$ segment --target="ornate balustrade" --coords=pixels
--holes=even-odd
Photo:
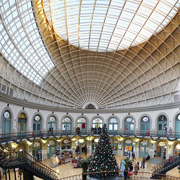
[[[152,173],[150,172],[141,172],[139,171],[137,175],[134,175],[130,178],[136,180],[136,179],[143,180],[141,179],[145,180],[150,179],[154,180],[150,177],[152,177]],[[66,177],[61,178],[58,180],[82,180],[82,174],[76,174],[78,175],[74,175]],[[179,180],[179,177],[175,177],[167,175],[168,176],[164,176],[164,174],[159,174],[159,176],[162,176],[162,179],[171,180]],[[101,173],[116,172],[114,171],[106,171],[102,172],[95,172],[97,173]],[[87,174],[87,180],[91,180],[90,179],[88,176],[90,173],[85,173]],[[124,173],[123,171],[119,171],[119,174]],[[118,179],[120,180],[125,178],[119,177]],[[93,174],[95,174],[94,172]]]
[[[34,132],[36,131],[24,132],[18,132],[12,133],[0,134],[0,143],[10,141],[15,141],[25,139],[36,138],[38,137],[43,138],[47,138],[53,136],[59,139],[60,138],[63,136],[83,136],[81,137],[93,136],[97,137],[100,136],[101,132],[87,131],[78,132],[78,133],[74,130],[65,131],[61,130],[56,130],[58,131],[49,132],[51,131],[42,131]],[[165,137],[170,140],[175,140],[175,139],[180,137],[179,135],[180,133],[178,132],[173,132],[170,134],[166,132],[162,132],[160,133],[157,131],[146,131],[148,132],[140,131],[118,131],[112,132],[114,131],[109,131],[109,135],[112,136],[116,136],[127,137],[127,136],[140,138],[147,137],[155,138],[156,140],[161,137]]]

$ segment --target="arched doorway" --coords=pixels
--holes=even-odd
[[[117,118],[113,117],[111,118],[110,118],[108,122],[109,128],[108,127],[109,133],[110,134],[117,134],[118,130],[118,122]]]
[[[93,154],[95,150],[97,145],[98,145],[99,138],[97,138],[93,140],[92,143],[92,154]]]
[[[157,123],[158,127],[158,135],[167,135],[167,117],[164,115],[160,115],[158,118],[158,125]]]
[[[132,140],[128,139],[124,141],[124,151],[123,155],[126,156],[128,156],[128,152],[129,150],[132,157],[132,153],[134,149],[134,142]]]
[[[81,128],[80,129],[80,134],[86,134],[87,132],[87,122],[86,118],[82,117],[80,117],[79,119],[78,117],[77,123],[77,127]]]
[[[149,117],[145,116],[143,118],[142,116],[141,123],[141,135],[145,135],[149,136],[150,134],[149,135],[150,129],[150,121]]]
[[[71,149],[71,140],[66,138],[66,140],[65,138],[62,142],[61,148],[62,150],[65,149]]]
[[[18,117],[18,132],[19,136],[24,136],[26,131],[26,128],[27,118],[25,113],[20,113]]]
[[[11,133],[11,113],[7,110],[6,110],[3,115],[2,129],[2,133],[6,135],[2,135],[5,136],[10,136],[10,134],[5,134],[7,133]]]
[[[125,134],[133,134],[134,128],[134,119],[131,117],[127,117],[124,122],[125,132]]]
[[[142,140],[139,144],[139,157],[147,157],[147,156],[149,153],[150,144],[148,140]]]
[[[40,142],[37,141],[33,143],[32,148],[32,154],[38,161],[42,161],[42,153],[41,146]]]
[[[62,133],[65,134],[70,134],[72,129],[72,121],[70,117],[65,117],[62,121]]]
[[[51,135],[52,135],[56,132],[57,122],[56,117],[54,116],[50,116],[48,122],[48,131],[52,130],[51,131]]]
[[[82,154],[82,153],[87,154],[87,144],[86,140],[82,139],[79,139],[78,142],[79,149],[79,153]]]
[[[92,129],[91,130],[93,134],[101,134],[102,127],[102,123],[103,123],[102,119],[98,117],[97,117],[93,120],[92,125]]]
[[[180,115],[179,113],[176,117],[176,127],[175,125],[176,129],[176,137],[180,137]]]
[[[175,145],[174,152],[175,155],[180,153],[180,143],[178,143]]]
[[[34,116],[33,125],[33,130],[35,133],[35,135],[40,135],[41,133],[41,116],[40,115],[36,115]]]
[[[113,154],[117,154],[118,148],[118,141],[113,138],[109,139],[111,140],[111,145],[113,150]]]
[[[54,140],[50,140],[48,144],[47,145],[47,157],[48,159],[51,158],[55,153],[56,155],[56,142]]]
[[[166,159],[166,150],[167,146],[165,142],[166,141],[160,141],[157,146],[157,151],[156,156],[159,157]]]

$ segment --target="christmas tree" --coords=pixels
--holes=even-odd
[[[105,123],[102,129],[102,133],[100,137],[99,141],[94,153],[91,155],[90,162],[89,167],[88,165],[89,176],[97,179],[110,179],[110,177],[116,177],[119,175],[118,170],[119,172],[119,168],[114,155],[113,153],[113,149],[112,149],[109,136],[107,130],[106,125]],[[107,171],[103,173],[95,173],[98,172],[103,172],[101,171]],[[106,172],[108,171],[114,171],[112,172]]]

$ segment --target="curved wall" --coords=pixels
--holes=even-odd
[[[167,128],[171,127],[174,132],[175,130],[175,119],[177,114],[180,113],[179,108],[171,108],[173,109],[155,110],[151,111],[133,112],[126,113],[126,112],[120,113],[122,112],[113,113],[107,112],[99,113],[90,111],[90,113],[86,112],[82,112],[82,113],[78,111],[77,113],[73,111],[74,112],[58,112],[54,111],[55,116],[56,114],[57,120],[57,130],[61,130],[62,119],[68,114],[68,116],[72,117],[72,126],[73,124],[72,130],[76,127],[77,119],[80,116],[84,116],[88,118],[87,125],[88,129],[86,130],[91,130],[92,125],[92,121],[94,117],[99,116],[103,119],[105,123],[108,123],[108,119],[113,115],[117,117],[118,117],[119,121],[120,121],[118,127],[119,130],[124,130],[124,121],[127,116],[130,116],[134,118],[135,122],[135,129],[133,130],[137,131],[140,130],[140,123],[142,116],[147,116],[149,117],[151,122],[150,125],[150,131],[156,131],[157,129],[157,118],[162,114],[167,116],[168,126]],[[17,121],[19,113],[23,111],[23,107],[15,105],[9,104],[8,110],[9,108],[13,116],[12,117],[11,132],[17,132]],[[38,109],[28,108],[24,108],[25,113],[27,113],[27,127],[26,131],[32,131],[33,128],[32,125],[33,118],[36,113],[38,113]],[[42,116],[43,123],[42,121],[43,128],[42,126],[42,131],[46,131],[47,129],[47,124],[49,115],[52,114],[52,111],[44,110],[39,109],[39,112]],[[7,103],[1,102],[0,103],[0,112],[1,116],[0,127],[0,133],[2,133],[2,115],[4,111],[7,107]]]

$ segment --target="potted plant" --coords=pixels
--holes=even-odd
[[[89,162],[86,158],[86,160],[84,160],[80,163],[82,170],[82,179],[85,180],[86,180],[87,174],[86,175],[87,171]]]

